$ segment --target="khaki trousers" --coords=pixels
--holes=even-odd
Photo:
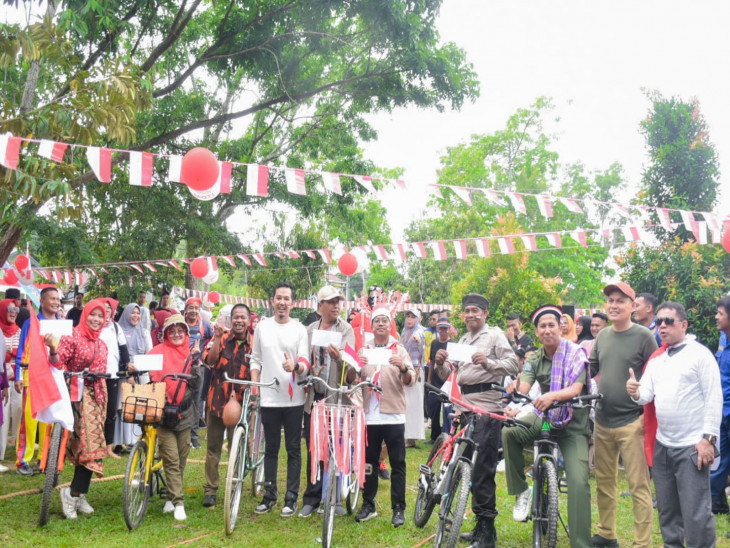
[[[221,457],[224,433],[227,429],[227,440],[229,453],[233,434],[233,427],[227,428],[221,419],[208,412],[206,419],[207,433],[207,451],[205,463],[205,472],[206,482],[204,486],[204,495],[216,495],[220,483],[219,468],[219,463]]]
[[[641,417],[624,426],[616,428],[608,428],[596,423],[594,436],[595,444],[595,465],[597,500],[599,513],[598,534],[607,539],[616,539],[617,487],[619,454],[622,459],[633,502],[634,518],[634,534],[633,547],[650,547],[653,522],[653,511],[649,472],[644,451],[644,431]]]
[[[165,474],[165,479],[167,484],[168,500],[172,501],[174,505],[183,505],[184,501],[183,496],[183,475],[188,455],[190,451],[191,427],[180,431],[170,430],[162,427],[158,427],[158,447],[163,463],[163,467]]]

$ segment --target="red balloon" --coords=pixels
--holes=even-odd
[[[208,293],[208,300],[211,304],[215,304],[219,302],[220,300],[220,294],[216,291],[212,291]]]
[[[198,191],[204,191],[213,187],[218,179],[220,169],[218,161],[215,155],[208,149],[201,147],[196,147],[186,153],[182,158],[180,180],[191,188]]]
[[[730,221],[726,221],[724,224],[724,231],[722,239],[722,245],[726,252],[730,253]]]
[[[29,261],[27,256],[22,254],[20,254],[16,256],[14,261],[14,265],[18,271],[20,271],[24,270],[28,267]]]
[[[338,261],[338,267],[341,273],[345,276],[350,276],[356,273],[358,266],[358,264],[356,256],[350,253],[344,253]]]
[[[10,269],[6,270],[5,280],[8,284],[9,285],[13,285],[17,283],[18,282],[18,278],[14,270]]]
[[[209,268],[208,261],[203,257],[198,257],[192,261],[190,269],[192,275],[196,278],[201,279],[205,277],[209,273]]]

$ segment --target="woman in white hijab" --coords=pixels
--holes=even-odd
[[[405,387],[406,403],[406,421],[405,428],[406,448],[415,447],[415,441],[425,439],[424,398],[424,379],[423,370],[425,351],[425,331],[420,324],[421,313],[415,306],[405,311],[405,325],[399,342],[408,350],[416,375],[416,383]]]

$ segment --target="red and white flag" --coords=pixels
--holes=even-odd
[[[469,189],[464,188],[462,187],[452,186],[451,189],[455,194],[469,206],[473,205],[471,198]]]
[[[362,368],[362,365],[354,349],[347,343],[346,343],[342,357],[343,361],[355,369],[355,371],[360,372]]]
[[[639,241],[641,238],[637,227],[633,226],[626,226],[621,228],[623,234],[626,241]]]
[[[708,243],[707,232],[707,225],[706,221],[695,221],[694,225],[695,229],[693,233],[696,242],[701,245],[705,245]]]
[[[170,260],[169,263],[170,265],[179,271],[183,271],[182,269],[177,262],[178,261],[172,260]]]
[[[526,235],[520,237],[526,250],[533,251],[537,251],[536,236],[534,235]]]
[[[135,264],[131,264],[128,266],[138,271],[139,273],[144,274],[144,271],[139,265]]]
[[[568,210],[573,213],[583,213],[583,209],[580,206],[575,199],[563,197],[558,198],[562,204],[563,203]]]
[[[447,379],[441,387],[441,391],[447,395],[452,401],[455,399],[461,399],[462,395],[460,388],[457,382],[457,375],[456,370],[452,368],[450,373]]]
[[[488,200],[493,203],[497,205],[504,205],[503,200],[499,196],[497,192],[492,189],[482,189],[482,191]]]
[[[93,147],[87,147],[86,152],[87,160],[96,177],[100,182],[107,183],[111,183],[111,150],[107,148]]]
[[[285,174],[287,189],[290,193],[301,195],[306,195],[305,176],[305,169],[293,169],[287,168],[285,170]]]
[[[267,166],[255,164],[248,164],[247,169],[247,196],[253,196],[264,197],[268,196],[268,187],[269,169]]]
[[[156,273],[157,271],[157,270],[151,263],[147,262],[142,264],[151,271]]]
[[[220,193],[224,193],[227,194],[231,193],[232,162],[224,161],[219,161],[219,174],[218,178],[214,187],[218,189]]]
[[[570,232],[570,236],[583,247],[587,247],[587,242],[586,231],[578,229]]]
[[[22,141],[19,137],[14,137],[9,133],[0,135],[0,164],[9,169],[15,170],[18,164],[21,145]]]
[[[129,183],[134,186],[143,186],[147,187],[152,186],[153,165],[154,157],[152,153],[137,151],[130,151],[129,174]]]
[[[318,252],[322,258],[327,264],[331,264],[332,260],[328,249],[317,249]]]
[[[221,256],[220,258],[227,262],[229,265],[235,268],[236,266],[233,256]]]
[[[661,225],[666,231],[671,232],[674,230],[674,226],[671,221],[670,216],[669,210],[665,208],[656,208],[657,214]]]
[[[57,163],[61,163],[65,152],[69,145],[65,143],[62,143],[49,140],[41,140],[38,151],[38,155],[51,160]]]
[[[247,255],[241,254],[237,254],[237,257],[241,259],[247,266],[252,266],[251,260],[249,259]]]
[[[454,240],[453,243],[455,251],[455,255],[457,259],[461,260],[465,260],[467,257],[467,247],[466,240]]]
[[[172,182],[180,183],[181,181],[182,155],[170,155],[169,158],[169,165],[167,181]]]
[[[506,194],[510,201],[515,212],[523,214],[526,214],[527,212],[525,204],[521,194],[514,192],[507,192]]]
[[[422,242],[416,242],[411,244],[412,249],[414,254],[419,258],[424,259],[428,256],[425,248],[425,244]]]
[[[561,235],[558,233],[553,233],[551,234],[546,234],[545,236],[547,240],[550,245],[557,248],[561,248],[562,246],[562,242]]]
[[[299,259],[300,257],[300,256],[296,251],[290,250],[286,252],[289,258],[294,259]]]
[[[434,258],[439,261],[446,260],[447,257],[445,249],[444,242],[442,241],[434,241],[429,243],[432,249],[434,254]]]
[[[251,254],[257,262],[262,266],[266,267],[268,266],[264,258],[263,254],[259,253],[255,254]]]
[[[406,190],[406,183],[404,180],[398,179],[394,179],[393,181],[395,182],[396,186],[402,190]]]
[[[341,182],[339,173],[322,172],[322,176],[325,189],[329,191],[337,194],[342,196]]]
[[[379,260],[384,261],[390,260],[385,249],[385,245],[376,245],[374,246],[373,246],[375,253]]]
[[[406,259],[406,255],[405,248],[404,244],[395,244],[393,246],[396,251],[397,255],[400,259],[401,261],[405,261]]]
[[[696,221],[692,212],[684,210],[680,210],[680,214],[682,218],[686,230],[690,231],[694,231],[694,225]]]
[[[317,260],[316,259],[316,254],[311,250],[304,250],[303,253],[309,257],[309,258]]]
[[[514,246],[511,238],[507,237],[499,237],[497,239],[501,254],[510,254],[514,253]]]
[[[482,258],[489,258],[491,254],[489,243],[489,239],[478,239],[475,241],[477,250],[478,256]]]
[[[540,212],[544,217],[550,219],[553,215],[553,211],[551,197],[547,195],[540,195],[536,196],[538,207]]]
[[[372,177],[368,176],[356,175],[351,176],[362,186],[371,193],[377,192],[372,184]]]

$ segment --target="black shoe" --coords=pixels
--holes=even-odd
[[[387,468],[380,468],[378,473],[381,480],[386,480],[386,481],[391,479],[391,476]]]
[[[598,534],[596,534],[591,539],[593,546],[597,547],[601,547],[618,548],[619,546],[617,539],[609,539],[605,538]]]
[[[367,521],[378,516],[374,505],[372,502],[364,501],[362,506],[355,519],[358,522],[362,522]]]
[[[203,505],[206,508],[215,506],[216,502],[216,495],[214,494],[208,494],[204,496]]]
[[[712,499],[712,514],[730,514],[730,509],[728,505],[727,497],[724,491]]]
[[[473,542],[476,529],[476,526],[472,531],[461,533],[459,539],[463,542],[468,543],[472,543]]]
[[[392,521],[393,528],[397,528],[405,524],[405,520],[404,513],[402,509],[395,509],[393,514]]]
[[[478,518],[477,525],[473,532],[472,544],[468,548],[496,548],[496,532],[494,526],[494,518]]]
[[[206,428],[206,422],[202,419],[200,419],[198,424],[198,428]]]
[[[201,445],[198,440],[195,440],[191,442],[191,445],[193,449],[201,449],[202,446]]]

